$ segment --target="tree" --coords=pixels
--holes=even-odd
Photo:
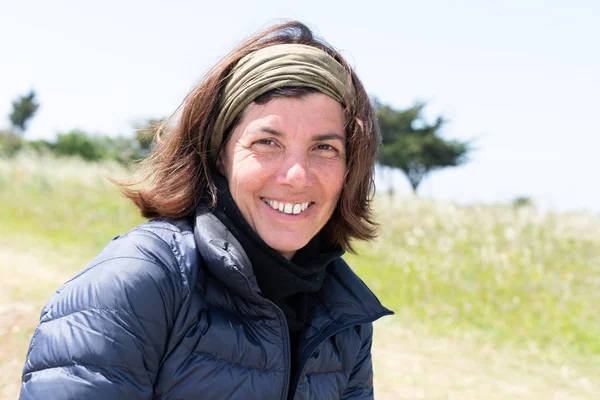
[[[21,96],[16,100],[12,102],[13,110],[9,117],[14,128],[18,132],[22,135],[25,132],[27,123],[34,115],[39,107],[39,105],[36,101],[35,97],[35,93],[32,89],[26,96]]]
[[[379,154],[379,161],[382,165],[402,170],[407,177],[415,194],[424,177],[431,172],[446,167],[459,166],[467,161],[466,157],[471,149],[470,142],[462,142],[455,140],[446,140],[440,137],[440,130],[446,122],[442,117],[438,117],[433,124],[428,124],[423,118],[422,114],[425,104],[418,103],[406,110],[395,110],[389,106],[381,104],[376,102],[376,114],[382,138],[382,147]]]

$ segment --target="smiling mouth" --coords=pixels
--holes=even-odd
[[[267,198],[261,198],[264,203],[265,203],[275,210],[279,211],[286,214],[295,215],[299,214],[303,212],[310,207],[310,206],[315,203],[311,202],[295,203],[291,203],[279,202],[275,200],[271,200]]]

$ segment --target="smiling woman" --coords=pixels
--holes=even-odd
[[[290,22],[262,31],[241,44],[216,65],[184,101],[180,116],[164,126],[138,180],[118,185],[150,221],[111,241],[107,247],[75,277],[60,288],[46,305],[31,342],[23,372],[22,399],[40,398],[52,390],[53,399],[352,399],[373,399],[371,349],[373,321],[390,313],[340,257],[351,248],[351,240],[372,240],[376,231],[370,215],[374,165],[378,142],[370,100],[356,75],[339,53],[319,40],[302,23]]]
[[[337,101],[324,94],[317,92],[298,97],[274,99],[263,105],[255,104],[249,105],[243,119],[233,131],[217,163],[219,169],[227,179],[232,197],[245,220],[266,244],[289,259],[320,232],[332,215],[338,203],[346,171],[345,138],[343,109]]]

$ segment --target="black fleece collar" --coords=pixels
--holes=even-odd
[[[281,308],[286,316],[291,332],[302,328],[305,324],[304,301],[303,294],[317,292],[322,286],[326,273],[326,267],[345,252],[339,247],[324,246],[318,235],[314,238],[303,248],[297,251],[292,260],[288,260],[279,253],[268,246],[248,224],[235,203],[229,191],[227,182],[224,177],[219,176],[214,178],[218,189],[218,197],[217,206],[213,209],[213,213],[233,235],[239,242],[247,255],[252,267],[263,296],[272,301]]]
[[[197,248],[203,259],[203,265],[209,270],[212,275],[233,292],[244,298],[250,298],[260,296],[261,292],[248,257],[239,242],[206,205],[199,205],[196,211],[193,224],[194,238]],[[333,323],[349,325],[392,313],[380,304],[378,299],[342,259],[338,258],[329,265],[326,271],[326,276],[321,290],[315,294],[324,308],[328,317],[322,321],[315,321],[317,329],[323,329]]]

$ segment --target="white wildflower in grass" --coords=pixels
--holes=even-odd
[[[371,244],[355,243],[360,256],[345,255],[349,263],[379,296],[383,303],[398,313],[396,320],[406,327],[419,327],[426,333],[483,339],[495,346],[512,345],[538,352],[539,357],[572,354],[600,358],[600,217],[589,213],[563,213],[543,212],[536,209],[478,205],[469,207],[415,198],[392,199],[383,195],[376,199],[376,219],[381,223],[380,236]],[[125,232],[143,220],[130,202],[121,197],[117,188],[106,180],[107,176],[118,178],[127,177],[128,171],[118,164],[86,163],[78,159],[24,156],[11,159],[0,159],[0,236],[18,246],[22,243],[33,242],[38,246],[48,245],[66,254],[81,250],[81,260],[89,261],[113,236]],[[82,264],[73,264],[69,273],[80,269]],[[18,241],[19,236],[30,240]]]
[[[415,198],[402,198],[395,201],[383,196],[377,202],[378,218],[382,225],[379,240],[372,244],[357,244],[359,256],[347,255],[348,261],[368,283],[377,282],[377,292],[385,303],[395,310],[403,324],[419,323],[428,331],[440,334],[478,333],[495,342],[520,346],[532,350],[546,349],[548,354],[560,353],[595,354],[600,357],[600,314],[597,309],[600,292],[600,218],[590,213],[556,213],[527,208],[515,209],[509,206],[477,206],[465,207]]]
[[[142,220],[132,205],[121,196],[118,189],[106,177],[123,178],[128,175],[127,169],[116,163],[88,163],[76,158],[58,158],[47,156],[20,155],[14,158],[6,159],[0,158],[0,233],[8,239],[17,236],[34,237],[39,246],[46,242],[51,246],[81,248],[99,250],[114,235],[128,230]]]

